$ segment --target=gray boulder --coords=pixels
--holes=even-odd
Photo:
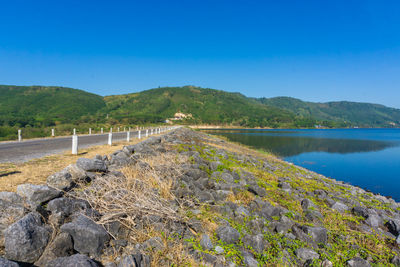
[[[53,214],[62,213],[63,216],[66,217],[70,216],[76,213],[78,213],[83,214],[89,216],[93,216],[97,213],[93,210],[88,202],[84,200],[67,198],[62,197],[50,201],[47,206],[46,210],[51,212]]]
[[[289,183],[285,182],[280,182],[278,185],[278,187],[282,189],[282,190],[287,192],[291,190],[291,187]]]
[[[330,261],[326,259],[321,263],[321,267],[333,267],[333,263]]]
[[[348,210],[349,208],[348,206],[340,202],[335,202],[331,207],[332,209],[337,211],[341,213],[342,213]]]
[[[238,207],[237,208],[234,212],[235,216],[242,216],[246,217],[250,216],[250,212],[243,206],[242,205]]]
[[[53,188],[51,188],[46,185],[21,184],[23,185],[18,185],[16,190],[17,194],[24,198],[30,203],[37,205],[39,205],[60,196],[61,192]]]
[[[248,254],[246,255],[244,255],[243,260],[245,264],[245,266],[250,267],[256,267],[260,266],[258,262],[252,255]]]
[[[368,210],[366,208],[359,206],[357,206],[352,209],[352,213],[357,216],[360,216],[366,218],[368,217]]]
[[[65,224],[60,228],[62,232],[66,232],[72,236],[74,245],[74,249],[80,253],[84,254],[88,254],[92,256],[98,256],[101,252],[110,238],[108,234],[104,228],[83,215],[80,215],[70,223]]]
[[[328,237],[327,233],[327,229],[326,229],[322,227],[317,227],[303,226],[302,228],[305,233],[309,236],[318,244],[326,244],[327,242]]]
[[[214,246],[213,245],[212,241],[208,235],[204,234],[201,237],[200,244],[204,250],[212,250]]]
[[[279,221],[279,222],[276,223],[275,230],[277,233],[281,233],[282,234],[288,231],[294,224],[294,222],[286,216],[282,216]]]
[[[303,211],[305,211],[311,209],[317,209],[317,207],[311,200],[307,199],[303,199],[301,202],[301,204]]]
[[[250,192],[261,197],[265,197],[267,195],[267,191],[263,188],[255,184],[252,184],[248,186],[247,189]]]
[[[67,233],[60,233],[51,241],[40,258],[35,264],[37,266],[44,266],[49,262],[60,257],[65,257],[69,256],[73,254],[73,244],[71,236]]]
[[[347,262],[347,266],[350,267],[369,267],[371,266],[369,262],[361,258],[357,257],[356,257],[352,259]]]
[[[273,218],[271,217],[279,216],[281,210],[277,207],[271,205],[271,204],[264,202],[260,211],[261,216],[268,220],[270,220]]]
[[[257,218],[252,220],[247,223],[247,227],[254,233],[258,232],[262,232],[263,229],[265,225],[264,224],[264,220],[260,218]]]
[[[123,149],[123,151],[129,155],[134,154],[135,150],[134,152],[135,146],[133,145],[127,145],[129,146],[124,146]]]
[[[73,183],[74,183],[71,175],[68,171],[64,170],[61,171],[56,173],[55,173],[49,176],[46,181],[48,186],[61,190],[66,191],[73,187]]]
[[[22,197],[19,195],[13,192],[0,192],[0,201],[11,203],[15,205],[20,205],[20,206],[24,205],[24,201]]]
[[[7,260],[7,259],[0,257],[0,266],[3,267],[19,267],[19,264],[15,262]]]
[[[6,258],[12,260],[21,262],[32,263],[39,259],[48,243],[51,235],[51,230],[43,225],[40,214],[32,212],[13,224],[5,230],[4,236],[5,238],[5,248]]]
[[[139,254],[135,254],[127,256],[126,256],[118,263],[118,267],[150,267],[150,260],[149,256],[138,253]]]
[[[200,203],[214,203],[215,200],[213,195],[210,192],[206,191],[198,191],[196,194],[196,196],[198,199]]]
[[[298,239],[306,243],[314,248],[318,248],[318,246],[316,242],[310,236],[304,232],[303,228],[298,226],[296,223],[294,226],[293,224],[291,231],[292,229],[292,234]]]
[[[216,256],[209,253],[200,251],[196,251],[194,254],[196,260],[206,263],[206,266],[212,265],[210,266],[215,266],[214,264],[216,263],[217,259],[217,257]],[[202,264],[201,266],[203,266]]]
[[[242,240],[245,248],[249,249],[259,254],[260,254],[266,249],[267,243],[264,238],[262,234],[257,234],[259,235],[248,235],[244,236]]]
[[[192,178],[193,180],[197,180],[201,178],[207,178],[208,181],[208,174],[204,171],[197,168],[190,168],[185,170],[184,171],[185,175]]]
[[[124,152],[120,152],[116,154],[111,156],[110,164],[116,166],[120,167],[128,165],[132,163],[133,162],[128,155]]]
[[[391,261],[392,264],[397,267],[400,266],[400,257],[396,255],[396,256],[393,257]]]
[[[85,171],[92,172],[106,172],[107,170],[107,166],[105,162],[101,160],[97,159],[91,159],[83,158],[79,158],[76,163],[77,167]]]
[[[313,250],[306,248],[300,248],[296,250],[296,255],[300,260],[304,262],[308,260],[318,259],[319,258],[319,254]]]
[[[314,194],[317,198],[321,199],[325,199],[327,196],[327,194],[324,190],[320,189],[316,189],[315,191],[314,189]]]
[[[94,261],[88,257],[89,256],[78,254],[77,254],[67,257],[61,257],[56,259],[49,262],[44,266],[48,267],[99,267],[99,265]]]
[[[379,215],[375,214],[370,214],[365,221],[366,224],[372,227],[376,228],[383,224],[383,220],[382,219]]]
[[[216,254],[219,255],[224,253],[225,252],[224,248],[223,248],[220,246],[216,246],[215,249]]]
[[[385,226],[388,228],[389,232],[396,236],[396,237],[400,235],[400,222],[396,220],[388,220],[390,221],[386,222]]]
[[[308,221],[317,222],[315,221],[320,221],[323,217],[323,216],[319,211],[315,210],[307,210],[305,213],[305,217]]]
[[[233,244],[237,242],[239,240],[240,236],[239,232],[235,229],[229,226],[221,226],[216,230],[217,236],[221,241],[226,243],[229,244]]]
[[[4,235],[3,231],[7,228],[14,222],[22,218],[25,214],[26,210],[23,205],[23,201],[21,197],[18,195],[14,193],[8,192],[0,192],[3,193],[11,193],[9,194],[5,194],[1,195],[5,198],[0,198],[0,246],[4,246]],[[15,199],[19,200],[14,202],[13,202],[6,201],[8,200],[12,201]],[[6,195],[10,195],[10,198],[6,198]]]
[[[80,181],[84,181],[87,177],[86,172],[75,164],[71,164],[61,171],[51,175],[47,178],[47,185],[49,186],[57,189],[66,191],[70,189],[74,186],[76,182]]]

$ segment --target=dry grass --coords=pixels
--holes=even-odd
[[[183,224],[187,219],[184,215],[179,214],[178,207],[171,205],[170,200],[176,199],[171,191],[175,179],[182,174],[181,164],[189,161],[187,157],[179,157],[172,153],[161,153],[156,156],[141,158],[139,162],[121,169],[124,176],[99,176],[89,185],[81,185],[81,189],[71,193],[76,197],[87,200],[91,206],[103,215],[97,223],[105,225],[117,221],[121,223],[129,233],[126,237],[132,244],[139,244],[153,237],[159,237],[163,240],[164,248],[160,251],[146,251],[152,260],[152,266],[163,266],[167,263],[174,266],[197,266],[194,260],[186,253],[182,241],[174,236],[168,228],[169,222],[179,222]],[[108,255],[106,260],[113,261],[122,255],[121,251],[115,251],[114,255]],[[152,221],[153,217],[162,223],[157,228]],[[124,251],[134,249],[128,246]]]
[[[180,164],[178,163],[188,160],[185,158],[176,158],[175,155],[163,153],[148,159],[144,159],[136,164],[122,168],[121,171],[125,176],[98,176],[90,185],[86,186],[82,185],[80,190],[74,193],[80,198],[87,200],[93,207],[103,215],[101,219],[98,223],[102,224],[106,224],[113,221],[118,221],[132,231],[137,231],[138,222],[145,222],[153,216],[160,218],[165,221],[183,221],[183,219],[169,201],[175,197],[171,192],[172,182],[177,176],[181,175]],[[140,234],[129,235],[134,243],[141,242]]]
[[[164,247],[160,250],[146,249],[146,255],[151,256],[151,262],[150,266],[192,266],[190,267],[203,266],[196,262],[193,257],[186,252],[187,250],[181,241],[181,240],[172,238],[159,231],[156,231],[150,226],[140,231],[137,231],[133,234],[137,235],[137,239],[139,243],[143,242],[153,237],[157,237],[161,238]],[[103,256],[102,258],[102,262],[117,262],[119,257],[120,259],[123,254],[120,250],[114,249],[114,251],[111,255]],[[135,247],[129,246],[124,251],[134,251]]]
[[[193,266],[191,267],[199,266],[203,266],[194,260],[191,256],[186,253],[186,249],[181,242],[168,242],[165,238],[164,240],[165,248],[161,251],[155,252],[152,253],[152,257],[151,266]]]
[[[248,191],[242,191],[235,194],[232,191],[232,193],[228,195],[227,200],[238,204],[244,204],[248,205],[249,204],[255,199],[255,195],[251,193]]]
[[[91,158],[98,154],[101,155],[107,155],[112,153],[126,145],[135,144],[142,140],[134,139],[130,142],[121,142],[114,144],[111,146],[106,145],[96,146],[89,148],[79,150],[79,155],[72,155],[69,150],[61,154],[48,156],[23,163],[16,164],[8,163],[4,163],[0,164],[0,191],[15,191],[17,186],[24,183],[41,184],[45,183],[48,176],[56,172],[61,170],[70,164],[75,163],[78,158],[82,157]]]

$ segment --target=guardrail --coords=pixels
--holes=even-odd
[[[160,126],[158,127],[137,127],[136,130],[138,132],[137,136],[138,140],[142,138],[142,132],[146,138],[150,136],[178,128],[180,126]],[[79,137],[77,134],[76,128],[74,127],[72,137],[72,154],[77,155],[79,150]],[[130,126],[128,129],[125,126],[122,131],[126,133],[126,141],[129,142],[131,141],[131,134],[132,130]],[[108,136],[108,140],[107,144],[111,146],[113,143],[113,129],[111,126]],[[18,141],[22,143],[22,131],[20,128],[18,131]],[[55,129],[51,129],[51,137],[56,137]],[[92,135],[92,128],[88,128],[88,136]],[[104,134],[104,130],[102,127],[99,134]],[[117,132],[120,132],[120,127],[117,127]]]

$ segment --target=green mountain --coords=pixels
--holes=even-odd
[[[239,93],[232,93],[211,89],[207,89],[191,86],[183,87],[167,87],[148,90],[138,93],[110,96],[105,97],[107,113],[113,118],[119,121],[125,121],[128,123],[137,123],[149,121],[153,122],[157,122],[174,117],[175,113],[180,112],[186,114],[191,114],[191,118],[184,120],[188,123],[201,123],[214,124],[237,125],[252,127],[265,126],[275,127],[293,125],[296,119],[293,113],[282,109],[265,105],[253,99],[246,97]]]
[[[321,103],[316,103],[303,101],[295,98],[285,97],[275,97],[273,98],[262,98],[258,99],[259,102],[270,106],[284,109],[293,112],[296,116],[311,117],[319,121],[331,122],[335,122],[345,126],[374,127],[399,127],[400,123],[400,110],[377,104],[351,102],[345,101]]]
[[[106,106],[103,97],[80,90],[68,88],[60,87],[28,86],[16,86],[0,85],[0,125],[10,125],[8,126],[18,125],[23,127],[27,125],[39,127],[53,125],[56,123],[69,123],[79,120],[84,116],[91,116]]]
[[[247,97],[239,93],[232,93],[219,90],[201,88],[193,86],[156,88],[136,93],[103,97],[80,90],[61,87],[27,86],[14,86],[0,85],[0,121],[1,131],[15,132],[15,127],[23,127],[30,126],[36,128],[41,128],[49,126],[70,124],[71,125],[111,125],[122,124],[129,125],[151,123],[159,123],[174,117],[176,112],[187,114],[187,118],[178,122],[192,124],[212,124],[251,127],[312,127],[316,124],[332,127],[358,126],[363,127],[391,127],[400,125],[400,110],[375,104],[346,102],[313,103],[287,97],[264,98],[256,99]]]

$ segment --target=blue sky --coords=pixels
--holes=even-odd
[[[80,1],[0,0],[0,84],[31,85],[57,85],[78,88],[102,95],[129,93],[161,86],[195,85],[205,87],[238,92],[254,97],[290,96],[311,101],[345,100],[380,103],[400,109],[400,2],[380,0],[340,1],[250,1],[221,0],[143,1]]]

